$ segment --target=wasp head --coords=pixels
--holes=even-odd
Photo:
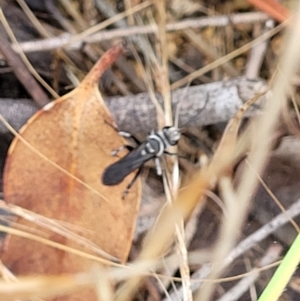
[[[179,129],[175,127],[164,127],[163,130],[165,136],[169,144],[173,146],[174,145],[176,145],[181,136],[181,133]]]

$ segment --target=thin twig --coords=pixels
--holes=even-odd
[[[273,29],[264,34],[239,48],[218,59],[202,68],[172,84],[172,89],[178,88],[190,82],[196,78],[204,74],[225,63],[229,61],[247,51],[252,47],[253,47],[268,39],[273,36],[284,28],[285,28],[286,23],[282,23]]]
[[[64,34],[58,37],[47,39],[20,43],[21,49],[26,53],[28,52],[45,51],[51,50],[63,47],[64,45],[68,44],[67,48],[76,49],[80,49],[84,43],[96,43],[101,41],[127,37],[145,34],[157,34],[158,28],[151,24],[152,25],[136,26],[119,29],[105,30],[85,37],[80,40],[75,41],[71,43],[70,41],[74,38],[74,35],[68,34]],[[268,15],[258,12],[253,13],[245,13],[221,16],[196,18],[173,23],[166,24],[166,31],[170,32],[182,30],[189,28],[203,28],[211,26],[218,27],[222,27],[230,25],[255,23],[258,22],[263,22],[269,19]],[[12,44],[13,50],[18,51],[18,48]]]
[[[58,98],[59,97],[57,93],[49,86],[37,72],[29,61],[20,47],[20,46],[13,32],[10,27],[2,10],[0,6],[0,17],[2,24],[10,38],[13,42],[21,58],[28,69],[31,73],[42,86],[45,87],[54,98]]]
[[[202,53],[209,58],[209,62],[214,61],[221,57],[222,55],[210,44],[203,39],[201,35],[194,33],[196,32],[192,29],[187,29],[183,31],[184,36],[191,42],[192,46],[193,45]],[[226,62],[226,63],[222,65],[222,67],[227,74],[232,77],[236,77],[240,74],[231,62]]]
[[[8,63],[13,70],[15,75],[22,84],[25,89],[28,93],[38,105],[38,106],[42,107],[49,102],[48,96],[46,94],[32,75],[28,70],[18,54],[12,51],[9,41],[6,39],[4,31],[1,26],[0,31],[0,49],[2,53],[5,57]]]
[[[292,219],[300,214],[300,199],[299,199],[283,213],[278,215],[268,223],[239,243],[235,248],[224,260],[224,265],[228,266],[234,262],[237,258],[252,248],[273,233],[279,228],[286,224]],[[200,282],[193,282],[191,287],[192,291],[198,290],[202,283],[200,280],[206,278],[209,273],[211,269],[211,264],[205,264],[197,271],[192,275],[192,279],[196,279]],[[171,294],[171,299],[175,301],[178,295],[181,297],[183,295],[182,288],[177,288],[179,289]],[[168,301],[166,298],[164,301]]]
[[[122,19],[125,17],[130,14],[136,13],[137,12],[148,7],[152,4],[152,0],[148,0],[144,2],[133,7],[130,11],[126,11],[122,13],[117,14],[116,12],[107,16],[109,19],[102,22],[101,23],[87,29],[81,33],[78,34],[74,36],[72,36],[70,40],[65,43],[69,44],[74,42],[81,41],[86,37],[91,35],[109,26],[109,25],[116,24],[116,25],[121,24],[126,24],[126,22]],[[101,3],[105,3],[106,2],[102,0]],[[98,0],[97,3],[99,2]]]
[[[78,29],[70,22],[64,18],[53,2],[53,0],[47,0],[47,7],[52,13],[54,17],[69,33],[73,34],[77,34]],[[84,20],[80,14],[76,11],[76,5],[74,8],[74,3],[67,0],[61,0],[61,4],[63,5],[65,9],[72,17],[75,21],[75,24],[80,27],[80,30],[84,30],[90,27],[87,21]],[[105,50],[108,50],[112,45],[104,45],[104,50],[102,49],[104,41],[101,46],[102,48],[98,45],[94,45],[86,44],[83,49],[84,53],[95,63],[99,58],[99,54],[103,54]],[[110,78],[112,78],[113,83],[114,83],[122,95],[129,95],[131,94],[127,88],[123,81],[122,81],[112,73],[111,69],[106,70],[106,75]],[[124,75],[124,69],[126,76],[130,71],[134,70],[132,66],[122,57],[119,57],[115,63],[115,64],[121,71]],[[138,80],[133,79],[132,81],[134,85]],[[145,91],[145,89],[141,89],[141,91]]]
[[[239,300],[240,297],[248,290],[251,285],[253,285],[258,278],[261,274],[260,269],[258,268],[254,268],[249,275],[248,275],[237,283],[234,287],[229,290],[220,298],[216,301],[232,301]],[[275,244],[277,245],[271,245],[265,253],[263,257],[260,261],[258,265],[258,267],[264,267],[274,262],[278,259],[283,248],[280,244]]]
[[[252,78],[256,78],[259,74],[267,48],[269,44],[269,39],[266,39],[265,41],[258,45],[252,48],[249,54],[248,60],[245,69],[245,76],[250,79]],[[274,22],[275,21],[271,20],[266,21],[266,22],[262,32],[265,33],[274,28]]]

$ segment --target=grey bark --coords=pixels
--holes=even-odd
[[[183,128],[190,127],[198,127],[211,124],[228,121],[236,112],[241,107],[244,102],[266,89],[266,85],[265,81],[260,79],[255,80],[251,80],[241,77],[235,79],[196,86],[176,90],[172,92],[172,100],[173,112],[179,111],[179,127]],[[156,113],[155,108],[147,92],[132,96],[120,97],[110,97],[105,100],[117,123],[120,130],[126,131],[134,134],[139,133],[149,133],[152,129],[157,128]],[[17,130],[39,109],[31,100],[25,99],[14,100],[12,99],[0,99],[0,112],[13,127]],[[0,133],[9,132],[4,125],[0,122]],[[163,103],[161,96],[157,95],[159,102]],[[258,110],[254,106],[252,112]]]

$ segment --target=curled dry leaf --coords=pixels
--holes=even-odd
[[[125,200],[121,199],[122,194],[133,175],[126,178],[120,185],[111,187],[103,186],[101,182],[101,176],[104,169],[119,158],[111,157],[111,151],[124,144],[124,140],[118,134],[115,128],[115,123],[104,103],[98,89],[98,81],[103,72],[113,63],[120,54],[122,50],[120,46],[116,46],[105,53],[77,89],[57,100],[33,116],[21,130],[19,138],[15,138],[9,151],[5,168],[4,181],[4,192],[6,201],[59,221],[63,221],[81,230],[81,234],[107,253],[117,258],[122,262],[126,261],[131,244],[140,198],[140,181],[133,186]],[[48,274],[71,273],[89,270],[92,262],[36,242],[13,236],[9,240],[8,249],[3,255],[3,263],[16,274],[23,274],[39,273]],[[49,233],[44,229],[38,229],[43,231],[46,237],[65,245],[81,249],[77,244],[55,233]],[[31,222],[30,227],[39,228]],[[23,138],[31,145],[24,144]],[[95,300],[89,298],[85,296],[85,300]],[[20,221],[23,225],[29,222]],[[36,151],[40,152],[43,156],[39,155]]]
[[[275,0],[267,0],[263,1],[257,0],[247,0],[250,4],[254,5],[257,9],[261,10],[266,13],[279,22],[283,22],[287,20],[290,16],[290,13],[288,9],[279,2]]]

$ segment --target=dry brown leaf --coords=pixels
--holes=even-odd
[[[103,72],[114,62],[121,52],[121,46],[116,46],[105,53],[83,81],[80,86],[70,93],[56,100],[51,107],[45,108],[32,117],[20,131],[21,136],[36,150],[46,157],[41,157],[30,147],[22,142],[22,138],[15,138],[10,148],[5,168],[4,181],[4,188],[5,200],[44,216],[69,223],[83,229],[82,235],[93,242],[103,250],[124,262],[127,258],[131,244],[140,198],[140,181],[133,186],[125,200],[121,199],[122,194],[133,175],[124,180],[120,185],[109,187],[101,184],[101,174],[106,167],[118,159],[111,156],[111,151],[124,144],[124,140],[119,136],[115,128],[115,124],[98,90],[98,81]],[[74,273],[88,270],[92,262],[32,241],[12,236],[9,241],[8,251],[3,254],[3,263],[15,273],[25,275],[35,273],[44,274]],[[47,237],[57,242],[80,249],[78,245],[55,233],[48,233]],[[46,158],[52,161],[71,174],[67,174],[49,162]],[[38,227],[30,223],[31,227]],[[89,297],[85,300],[94,300]]]

